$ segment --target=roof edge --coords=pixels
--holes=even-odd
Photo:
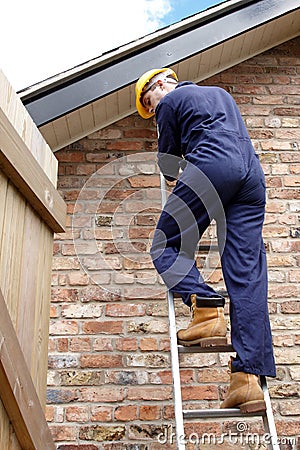
[[[166,40],[183,32],[197,27],[202,23],[212,21],[218,17],[226,15],[251,3],[257,3],[261,0],[229,0],[188,17],[180,21],[151,33],[121,46],[116,49],[110,50],[104,53],[99,56],[65,71],[52,76],[40,82],[36,83],[17,92],[23,103],[30,102],[32,98],[38,97],[48,90],[57,89],[60,85],[69,83],[76,79],[81,78],[86,74],[100,69],[119,60],[124,59],[131,54],[133,50],[137,53],[156,44],[159,41]]]

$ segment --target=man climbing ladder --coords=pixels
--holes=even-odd
[[[264,176],[242,118],[232,97],[224,90],[217,87],[198,86],[190,82],[179,82],[175,73],[170,69],[152,69],[141,76],[136,85],[136,104],[139,114],[144,118],[151,118],[155,113],[158,132],[158,165],[166,180],[178,180],[165,205],[157,225],[151,250],[154,265],[170,291],[180,295],[185,304],[191,308],[192,319],[186,330],[178,330],[178,343],[187,346],[193,345],[208,346],[226,344],[226,325],[224,317],[224,298],[205,283],[195,264],[195,251],[201,237],[214,218],[217,224],[218,240],[223,274],[230,301],[231,339],[236,357],[230,361],[231,377],[229,391],[220,408],[240,407],[242,413],[264,411],[265,405],[263,394],[259,381],[259,375],[274,377],[276,373],[272,346],[272,342],[267,303],[267,273],[266,258],[262,237],[262,230],[265,208],[265,187]]]

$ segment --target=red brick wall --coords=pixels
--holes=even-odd
[[[166,430],[173,431],[173,409],[167,313],[164,287],[154,270],[148,253],[153,229],[158,216],[160,205],[159,179],[155,165],[156,137],[154,122],[142,120],[135,114],[91,135],[56,153],[60,162],[59,188],[68,205],[68,228],[66,233],[57,236],[54,249],[53,284],[51,315],[47,417],[59,450],[101,450],[175,448],[175,444],[159,444],[158,435]],[[300,39],[295,39],[207,80],[205,84],[216,84],[228,90],[237,101],[266,174],[268,199],[264,233],[269,265],[269,304],[278,374],[269,384],[279,435],[286,440],[299,434],[300,388],[299,332],[300,324],[299,290],[300,238],[299,214],[300,208],[299,182],[300,158],[299,147]],[[182,357],[183,398],[187,407],[218,407],[228,382],[227,365],[228,355],[197,355],[189,354]],[[188,436],[192,430],[200,440],[202,433],[214,433],[218,443],[224,433],[237,432],[237,422],[209,421],[187,427]],[[199,256],[198,261],[212,285],[223,287],[222,276],[217,256],[213,253],[210,258]],[[179,326],[188,322],[188,309],[176,301]],[[248,433],[262,432],[260,420],[252,419]],[[227,445],[208,445],[200,448],[228,448],[242,446],[232,439]],[[283,444],[285,450],[293,447]],[[207,237],[214,234],[212,229]]]

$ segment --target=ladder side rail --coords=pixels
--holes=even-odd
[[[175,315],[174,298],[172,293],[169,291],[167,292],[168,304],[169,328],[171,359],[172,375],[173,381],[174,403],[175,424],[176,430],[176,434],[177,450],[185,450],[184,428],[183,417],[182,403],[181,388],[180,375],[179,356],[177,342],[176,322]],[[166,189],[166,184],[162,173],[160,173],[161,198],[162,206],[163,208],[167,200]]]
[[[278,443],[278,439],[276,427],[274,419],[270,397],[267,385],[266,376],[260,376],[261,385],[263,392],[266,405],[266,413],[263,418],[264,426],[266,434],[268,434],[271,442],[267,445],[269,450],[280,450],[280,447]]]
[[[177,337],[176,324],[174,303],[174,299],[172,293],[168,290],[168,299],[169,321],[169,327],[170,343],[171,355],[172,375],[173,379],[174,401],[174,408],[175,420],[176,432],[177,450],[185,450],[184,426],[183,417],[181,387],[180,374],[179,357],[177,345]]]

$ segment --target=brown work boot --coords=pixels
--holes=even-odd
[[[231,363],[230,360],[229,365],[231,370],[230,377],[230,383],[229,390],[225,399],[221,404],[219,408],[234,408],[238,407],[242,413],[262,412],[266,410],[266,406],[262,389],[259,383],[259,377],[256,375],[243,372],[232,372]]]
[[[226,333],[226,324],[224,316],[224,305],[225,301],[224,298],[205,298],[199,297],[192,293],[191,298],[192,305],[191,308],[192,316],[192,320],[186,329],[179,330],[177,334],[178,343],[185,346],[189,346],[198,344],[203,347],[222,345],[222,346],[227,344]]]

